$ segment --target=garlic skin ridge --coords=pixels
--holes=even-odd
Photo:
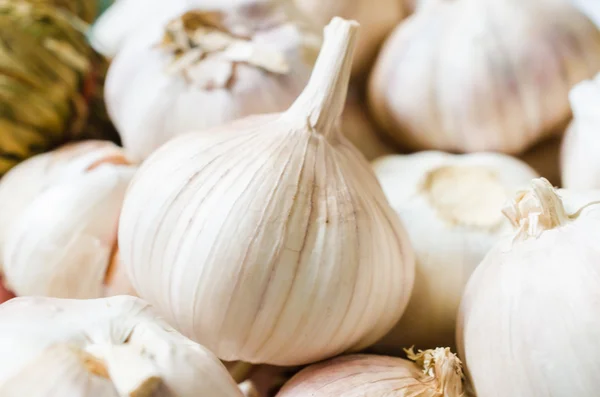
[[[349,397],[372,396],[417,397],[463,397],[462,368],[460,360],[447,348],[436,348],[416,353],[411,349],[407,350],[409,360],[395,357],[368,355],[361,354],[338,357],[321,363],[314,364],[302,370],[283,386],[277,397],[301,397],[308,396],[317,397],[342,396]]]
[[[561,152],[561,171],[563,186],[568,189],[588,190],[600,188],[600,160],[597,154],[600,148],[600,73],[594,79],[581,82],[572,89],[569,95],[574,118],[566,133],[562,143]]]
[[[600,225],[600,191],[581,193],[571,190],[556,190],[544,179],[533,179],[528,190],[518,193],[503,212],[515,225],[514,233],[503,238],[488,254],[472,275],[462,300],[457,329],[457,340],[460,355],[465,363],[477,394],[483,396],[571,396],[590,397],[595,396],[600,385],[595,369],[599,345],[597,336],[600,332],[600,321],[597,315],[598,289],[595,283],[598,270],[598,256],[596,231]]]
[[[46,388],[70,388],[69,396],[95,397],[94,390],[102,390],[104,396],[147,396],[154,395],[180,397],[204,395],[242,397],[241,393],[225,368],[210,351],[182,336],[159,318],[147,303],[136,297],[118,296],[107,298],[83,300],[32,297],[16,298],[0,306],[0,351],[4,352],[0,359],[0,393],[4,396],[7,389],[13,392],[26,390],[32,393],[26,395],[52,396]],[[31,383],[31,372],[39,376]],[[67,377],[56,378],[63,372]],[[42,363],[46,371],[41,371]],[[57,393],[56,397],[66,395]]]
[[[122,257],[135,290],[153,305],[182,333],[212,350],[221,359],[280,365],[300,365],[371,345],[398,321],[408,301],[414,278],[414,255],[401,224],[386,199],[367,161],[341,134],[337,127],[344,105],[356,32],[355,24],[335,18],[327,28],[325,42],[308,86],[288,111],[280,114],[253,116],[210,131],[191,133],[172,140],[154,153],[141,167],[128,190],[120,220],[119,241]]]
[[[417,266],[415,284],[407,309],[401,319],[389,333],[374,346],[375,351],[387,354],[402,354],[402,346],[415,346],[419,348],[430,346],[453,346],[455,342],[456,317],[463,291],[470,275],[494,244],[504,235],[511,232],[511,225],[502,215],[501,211],[506,201],[517,191],[526,186],[531,179],[537,177],[536,172],[522,162],[509,156],[495,153],[482,153],[463,155],[454,155],[441,152],[429,151],[408,155],[395,155],[385,156],[372,163],[374,171],[390,203],[404,224],[416,254]]]
[[[255,0],[239,2],[237,6],[212,8],[205,5],[174,17],[170,22],[149,26],[128,41],[114,59],[107,75],[105,94],[108,111],[121,136],[124,146],[131,158],[137,161],[144,160],[156,149],[173,137],[192,131],[197,131],[217,126],[250,115],[284,111],[296,99],[308,80],[321,43],[321,36],[287,0]],[[183,41],[184,48],[194,41],[194,46],[183,50],[181,55],[175,55],[169,46],[159,46],[170,33],[170,28],[183,22],[203,19],[205,24],[174,42]],[[176,30],[175,37],[186,35],[182,30]]]
[[[496,1],[492,0],[427,0],[418,11],[397,27],[384,44],[370,78],[368,94],[371,111],[385,132],[401,147],[413,150],[440,150],[452,152],[495,151],[517,155],[553,133],[554,129],[569,119],[568,90],[575,84],[600,72],[600,30],[567,0]]]
[[[117,234],[118,220],[126,189],[136,169],[126,158],[120,148],[110,142],[96,141],[86,141],[67,145],[52,152],[36,156],[18,165],[5,176],[0,183],[0,248],[4,278],[8,287],[18,295],[35,295],[71,298],[96,298],[111,294],[134,293],[118,262],[117,247]]]

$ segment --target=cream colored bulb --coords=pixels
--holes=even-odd
[[[466,365],[477,395],[489,397],[520,396],[592,397],[597,395],[600,384],[596,369],[599,350],[600,319],[597,314],[600,295],[597,283],[600,270],[600,255],[597,242],[597,232],[600,227],[600,192],[581,194],[575,191],[556,191],[545,178],[531,180],[529,189],[517,193],[503,211],[514,226],[514,232],[503,237],[490,251],[471,276],[462,299],[457,331],[459,352]]]
[[[427,0],[412,17],[399,25],[385,42],[371,76],[369,86],[369,99],[372,113],[385,132],[401,146],[418,150],[430,149],[459,152],[494,151],[515,154],[522,152],[550,135],[570,117],[568,91],[574,85],[600,71],[600,30],[568,0],[454,0]]]
[[[122,138],[124,146],[130,156],[136,160],[142,160],[171,138],[191,131],[209,128],[250,115],[283,111],[294,101],[307,82],[321,42],[320,33],[310,27],[288,0],[247,0],[224,4],[215,8],[206,4],[179,14],[167,22],[149,26],[140,34],[128,41],[115,58],[108,72],[105,93],[109,113]]]
[[[421,349],[430,346],[453,346],[455,341],[456,316],[464,288],[471,274],[493,245],[505,234],[511,230],[511,225],[502,215],[501,211],[506,201],[518,190],[526,186],[537,174],[524,163],[506,155],[487,153],[464,155],[455,155],[439,152],[423,152],[410,155],[395,155],[382,157],[373,163],[374,170],[390,203],[401,219],[407,230],[416,253],[417,265],[415,284],[406,312],[392,331],[376,344],[376,350],[390,354],[401,354],[403,346],[416,346]]]
[[[210,131],[187,134],[163,146],[144,163],[128,190],[120,222],[119,241],[123,260],[136,290],[186,335],[213,350],[221,359],[285,365],[305,364],[370,345],[386,333],[400,317],[408,301],[414,277],[414,257],[403,228],[384,195],[367,161],[337,129],[345,101],[358,25],[335,17],[325,30],[325,42],[308,86],[287,112],[250,117]]]
[[[18,295],[38,295],[71,298],[95,298],[109,295],[133,292],[118,261],[117,230],[119,216],[126,189],[136,169],[125,157],[121,149],[109,142],[89,141],[69,145],[51,152],[33,157],[12,169],[0,182],[0,248],[4,278],[9,288]]]

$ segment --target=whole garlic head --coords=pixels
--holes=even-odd
[[[537,174],[524,163],[507,155],[488,153],[464,155],[455,155],[439,152],[422,152],[410,155],[395,155],[382,157],[373,163],[374,170],[390,203],[404,224],[416,254],[417,262],[415,285],[407,309],[399,322],[389,334],[376,344],[376,349],[388,353],[400,354],[403,346],[453,346],[455,341],[456,316],[464,288],[471,274],[490,249],[500,238],[511,230],[511,224],[502,215],[502,210],[507,200],[518,190],[525,186]]]
[[[357,76],[368,72],[376,57],[381,44],[389,33],[404,16],[404,10],[400,0],[294,0],[299,9],[307,14],[312,19],[324,27],[335,16],[357,21],[361,26],[361,31],[359,36],[353,64],[353,75]]]
[[[117,236],[118,221],[126,189],[136,169],[124,156],[122,149],[111,143],[103,141],[87,141],[68,145],[51,152],[33,157],[12,169],[0,182],[0,249],[3,273],[8,287],[18,295],[36,295],[75,298],[95,298],[107,295],[133,292],[118,261]]]
[[[600,323],[598,312],[600,294],[597,282],[600,271],[600,254],[598,250],[597,236],[600,229],[600,192],[581,194],[570,190],[557,191],[544,178],[532,180],[529,189],[516,194],[503,212],[515,227],[514,232],[501,239],[490,251],[471,277],[464,293],[458,318],[457,339],[460,354],[466,365],[477,395],[489,397],[521,396],[592,397],[597,395],[600,383],[596,369],[598,362]]]
[[[375,118],[385,130],[399,145],[414,149],[431,149],[462,152],[495,151],[513,154],[520,153],[550,134],[570,117],[568,91],[575,84],[592,76],[600,70],[600,30],[567,0],[458,0],[454,1],[430,0],[425,2],[420,10],[396,28],[384,45],[370,79],[369,100]]]
[[[226,369],[210,351],[182,336],[159,318],[147,303],[136,297],[118,296],[109,298],[83,300],[31,297],[16,298],[0,306],[0,390],[1,396],[58,397],[137,396],[190,397],[205,396],[242,397],[241,393]]]
[[[205,7],[188,11],[163,25],[152,26],[140,36],[130,40],[114,59],[108,73],[105,94],[109,113],[121,136],[125,148],[134,160],[142,160],[168,140],[183,133],[206,129],[249,115],[283,111],[294,101],[307,82],[321,41],[319,33],[310,29],[298,15],[298,11],[285,1],[253,0],[233,8],[213,9]]]
[[[404,397],[463,397],[462,368],[460,360],[447,348],[438,348],[414,353],[412,349],[406,351],[411,361],[400,358],[370,355],[354,355],[344,356],[310,366],[302,370],[287,383],[277,395],[277,397],[339,397],[385,396]]]
[[[179,331],[209,348],[222,359],[281,365],[299,365],[370,345],[385,334],[399,319],[410,295],[414,274],[414,257],[403,228],[384,195],[367,161],[338,131],[350,74],[357,24],[336,17],[326,29],[324,45],[307,88],[286,112],[250,117],[213,130],[189,134],[176,138],[154,153],[141,167],[128,190],[120,222],[119,241],[123,261],[137,292],[154,305]]]
[[[575,86],[570,93],[571,106],[573,110],[574,119],[569,127],[563,140],[561,151],[561,174],[564,187],[570,189],[579,189],[583,190],[600,188],[600,130],[600,73],[594,79],[582,82]]]

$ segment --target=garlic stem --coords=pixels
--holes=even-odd
[[[537,237],[543,232],[558,227],[567,223],[570,219],[565,210],[560,198],[551,184],[544,178],[532,179],[530,190],[518,193],[516,198],[503,209],[503,213],[511,222],[516,227],[520,229],[517,238]]]
[[[331,23],[324,28],[324,41],[308,84],[302,93],[285,114],[296,118],[301,116],[303,123],[307,122],[312,129],[326,135],[332,130],[335,123],[341,116],[345,103],[351,71],[354,50],[356,45],[359,24],[354,21],[347,21],[338,17],[334,17]]]
[[[436,389],[445,396],[461,396],[463,387],[462,385],[463,377],[462,364],[459,358],[448,348],[442,348],[430,349],[416,353],[415,354],[412,348],[405,350],[409,359],[413,361],[419,366],[423,368],[423,373],[428,377],[430,381],[435,381],[437,385]]]
[[[141,397],[151,396],[160,386],[162,381],[159,373],[152,363],[143,356],[143,352],[141,347],[125,343],[126,344],[114,345],[105,344],[89,346],[86,350],[91,354],[104,361],[110,377],[119,394],[124,396]]]

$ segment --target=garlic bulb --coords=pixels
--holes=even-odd
[[[359,149],[366,159],[370,161],[387,154],[392,154],[393,150],[385,143],[381,139],[378,131],[370,119],[364,103],[358,92],[350,88],[342,117],[342,124],[341,128],[344,135],[355,147]]]
[[[501,211],[507,199],[538,175],[525,164],[518,160],[502,154],[486,153],[466,155],[455,155],[439,152],[423,152],[411,155],[398,155],[382,157],[373,163],[373,167],[388,199],[405,226],[416,254],[417,266],[414,289],[405,313],[393,330],[375,345],[378,350],[387,353],[401,353],[402,346],[453,346],[455,339],[456,316],[464,288],[472,272],[500,237],[510,231],[511,224],[503,218]]]
[[[570,93],[571,106],[574,114],[574,119],[566,133],[561,150],[561,174],[564,187],[572,189],[595,189],[600,188],[600,159],[598,155],[600,148],[600,73],[595,79],[582,82],[572,89]]]
[[[577,7],[584,13],[593,21],[595,22],[598,27],[600,27],[600,3],[596,0],[571,0],[576,7]]]
[[[305,29],[286,2],[256,0],[239,7],[224,11],[197,9],[179,16],[164,26],[159,26],[138,40],[130,40],[114,60],[109,70],[105,92],[109,113],[121,135],[124,146],[133,159],[142,160],[172,137],[191,131],[209,128],[249,115],[283,111],[294,101],[306,84],[320,44],[320,34]]]
[[[210,351],[182,336],[160,319],[143,300],[133,297],[119,296],[92,300],[76,300],[30,297],[14,299],[0,306],[0,352],[0,395],[9,397],[16,396],[42,397],[153,396],[193,397],[200,396],[243,396],[225,368]]]
[[[112,143],[99,141],[88,141],[65,146],[52,152],[36,156],[14,167],[0,182],[0,251],[5,279],[8,287],[18,295],[37,295],[76,298],[93,298],[107,295],[132,292],[123,269],[117,264],[117,231],[119,215],[126,188],[136,169],[128,163],[121,149]]]
[[[157,151],[143,164],[128,190],[120,222],[119,243],[123,260],[136,291],[155,306],[181,332],[209,348],[222,359],[281,365],[299,365],[370,345],[386,333],[400,317],[409,297],[414,275],[414,257],[405,233],[365,159],[339,132],[337,127],[344,105],[358,24],[335,18],[326,29],[325,42],[307,88],[287,112],[250,117],[213,130],[187,134],[170,142]]]
[[[569,118],[568,90],[575,84],[593,75],[600,70],[600,30],[566,0],[459,0],[453,1],[429,0],[409,19],[397,27],[384,45],[370,79],[369,100],[375,118],[397,143],[411,149],[432,149],[463,152],[496,151],[514,154],[522,152],[551,133],[559,125]]]
[[[518,193],[504,212],[509,220],[515,225],[516,232],[503,238],[488,254],[472,275],[462,300],[457,330],[459,347],[478,396],[523,396],[588,397],[597,396],[600,383],[597,372],[600,326],[598,307],[600,296],[596,283],[600,265],[600,255],[597,242],[597,232],[600,228],[600,209],[597,192],[594,201],[588,200],[584,205],[575,192],[556,192],[546,179],[533,179],[530,190]]]
[[[277,397],[336,397],[383,396],[406,397],[463,397],[461,361],[447,348],[439,348],[420,352],[416,354],[411,350],[407,351],[410,361],[401,358],[370,355],[349,355],[309,366],[292,378],[277,395]]]
[[[361,26],[361,31],[358,40],[353,65],[353,75],[358,75],[367,72],[375,59],[380,46],[388,34],[403,17],[404,10],[399,0],[355,0],[351,1],[345,0],[295,0],[298,8],[314,20],[324,26],[335,16],[356,20]]]

